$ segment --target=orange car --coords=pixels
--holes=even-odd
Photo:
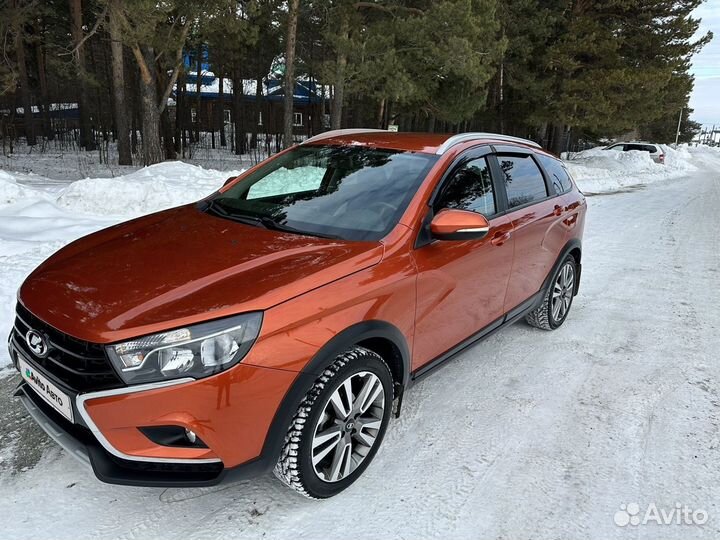
[[[450,135],[343,130],[316,136],[257,165],[200,202],[138,218],[77,240],[50,257],[27,278],[18,294],[17,317],[9,342],[11,356],[23,379],[16,393],[36,421],[68,452],[91,466],[98,478],[109,483],[155,486],[205,486],[274,470],[280,481],[308,496],[322,499],[340,492],[360,476],[378,450],[393,410],[399,415],[404,393],[413,383],[474,342],[521,318],[547,331],[563,324],[578,288],[586,202],[561,162],[531,141],[493,134],[474,133]]]

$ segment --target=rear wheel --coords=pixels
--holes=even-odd
[[[545,296],[541,305],[526,316],[526,321],[532,326],[546,330],[552,330],[558,328],[566,319],[573,301],[575,291],[577,267],[573,255],[568,255],[558,269]]]
[[[345,489],[361,475],[376,453],[384,435],[392,409],[393,383],[390,370],[380,356],[362,347],[355,347],[337,358],[317,380],[301,404],[289,428],[279,460],[274,470],[275,475],[289,487],[310,498],[327,498]]]

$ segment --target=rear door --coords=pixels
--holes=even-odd
[[[560,160],[550,156],[541,154],[535,154],[536,158],[550,182],[551,187],[555,193],[559,196],[563,207],[563,214],[562,227],[566,230],[564,242],[567,242],[573,235],[573,229],[578,225],[578,221],[580,217],[580,206],[577,195],[572,193],[573,187],[573,182],[569,173],[564,163]]]
[[[558,257],[567,237],[567,228],[562,224],[567,215],[568,211],[561,196],[557,194],[550,180],[543,172],[533,151],[510,146],[498,146],[493,157],[497,175],[502,179],[507,208],[507,216],[511,222],[514,241],[514,256],[504,306],[505,312],[511,312],[533,297],[540,289],[545,279]]]

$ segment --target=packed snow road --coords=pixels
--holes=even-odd
[[[581,288],[566,324],[551,334],[518,323],[470,349],[409,391],[400,419],[392,421],[381,451],[363,476],[348,490],[326,502],[306,501],[269,476],[232,485],[203,489],[143,489],[104,485],[47,439],[9,396],[18,379],[6,370],[0,384],[0,515],[5,516],[0,532],[2,538],[337,538],[455,538],[717,538],[720,534],[720,364],[720,157],[706,155],[695,162],[699,170],[686,176],[589,199]]]

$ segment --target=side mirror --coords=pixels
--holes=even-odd
[[[487,235],[489,228],[489,224],[486,218],[482,215],[478,213],[464,210],[452,209],[444,209],[436,214],[430,224],[430,230],[433,237],[442,240],[460,240],[479,239]]]
[[[227,186],[229,184],[237,178],[237,176],[236,176],[228,178],[225,182],[224,181],[223,187]]]

